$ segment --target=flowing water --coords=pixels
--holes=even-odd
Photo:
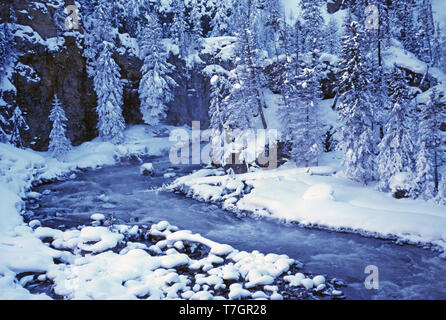
[[[430,250],[410,245],[399,245],[391,241],[365,237],[359,235],[304,228],[265,219],[258,219],[247,216],[242,217],[226,212],[214,205],[199,202],[173,193],[148,191],[172,180],[166,179],[161,176],[146,177],[139,174],[139,163],[123,163],[97,170],[77,173],[77,178],[38,187],[35,191],[42,192],[49,190],[39,203],[40,208],[34,208],[35,217],[41,220],[44,226],[57,227],[65,226],[69,227],[90,223],[90,217],[92,213],[114,214],[120,223],[147,225],[162,220],[166,220],[182,229],[189,229],[215,241],[229,244],[240,250],[285,254],[305,264],[305,271],[343,280],[347,285],[343,290],[348,299],[446,299],[446,261]],[[379,290],[366,290],[364,282],[367,276],[364,271],[367,265],[377,266],[379,271]],[[152,158],[147,160],[153,163],[158,172],[168,172],[170,164],[165,158]],[[181,175],[191,170],[191,167],[179,167],[170,169]]]

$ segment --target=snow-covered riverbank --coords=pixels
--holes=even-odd
[[[146,132],[146,126],[132,126],[125,132],[125,144],[118,146],[97,139],[83,144],[72,149],[67,156],[67,162],[62,163],[52,158],[46,153],[18,149],[6,144],[0,144],[0,289],[0,299],[17,299],[46,298],[41,295],[32,295],[16,280],[16,275],[25,272],[46,272],[53,264],[53,260],[62,258],[63,253],[50,248],[41,242],[36,236],[31,228],[24,223],[20,214],[23,207],[23,200],[30,197],[37,196],[29,192],[33,184],[43,181],[48,181],[60,178],[69,178],[76,169],[94,168],[113,164],[122,159],[147,155],[160,155],[168,151],[172,144],[166,136],[156,137],[152,132]]]
[[[334,164],[340,162],[336,159],[325,159],[327,165],[313,168],[297,168],[293,165],[287,164],[277,169],[269,171],[260,170],[240,175],[227,176],[217,169],[204,169],[188,176],[178,178],[168,189],[180,192],[199,200],[220,203],[224,209],[247,212],[258,215],[309,226],[315,226],[337,230],[377,235],[386,238],[395,238],[412,243],[432,244],[441,249],[446,249],[446,211],[444,206],[422,200],[396,199],[389,194],[377,191],[374,185],[364,186],[343,177],[342,168]]]

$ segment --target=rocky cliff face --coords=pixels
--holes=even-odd
[[[16,101],[24,113],[30,129],[24,136],[25,146],[38,150],[47,150],[51,125],[48,119],[53,98],[56,93],[63,103],[69,122],[67,126],[67,134],[74,146],[97,136],[96,123],[96,98],[92,80],[88,76],[86,70],[86,60],[83,55],[82,29],[75,32],[61,32],[56,25],[56,12],[58,8],[72,4],[69,0],[65,1],[53,0],[44,2],[25,0],[11,0],[0,3],[0,21],[10,21],[10,9],[14,9],[17,17],[15,35],[16,47],[20,54],[13,81],[17,91]],[[188,71],[189,79],[179,74],[176,78],[178,85],[176,89],[175,100],[169,104],[168,122],[172,124],[190,124],[192,120],[200,120],[205,127],[209,122],[207,111],[209,102],[209,79],[200,72],[202,68],[198,65]],[[139,107],[138,88],[141,76],[139,72],[142,62],[124,46],[115,55],[115,60],[120,67],[124,86],[124,99],[123,114],[128,124],[142,123]],[[178,68],[185,68],[173,57],[171,62]]]

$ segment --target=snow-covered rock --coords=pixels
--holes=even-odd
[[[144,175],[149,176],[153,175],[155,172],[154,167],[152,163],[146,163],[142,165],[141,164],[140,170],[140,174]]]
[[[81,242],[78,244],[79,248],[85,251],[96,253],[105,251],[112,248],[116,247],[119,242],[123,240],[124,236],[121,234],[111,232],[108,228],[104,227],[86,227],[81,230],[80,235]],[[90,243],[94,242],[94,244]]]
[[[90,217],[92,220],[97,221],[101,221],[105,220],[105,215],[98,213],[94,213],[96,214],[92,214]]]

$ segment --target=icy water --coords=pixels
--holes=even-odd
[[[63,225],[70,227],[90,223],[90,215],[94,213],[115,214],[119,223],[138,224],[143,225],[166,220],[182,229],[188,229],[216,241],[229,244],[240,250],[285,254],[305,264],[304,271],[344,280],[347,285],[343,290],[348,299],[446,299],[446,261],[432,251],[409,245],[399,245],[387,240],[363,237],[359,235],[333,232],[303,228],[278,222],[248,217],[238,217],[234,214],[226,212],[215,206],[170,193],[148,192],[148,189],[158,187],[173,180],[161,177],[145,177],[139,174],[139,164],[126,163],[80,173],[74,179],[37,187],[38,192],[51,191],[39,201],[40,207],[33,209],[36,218],[40,219],[44,226],[57,227]],[[376,265],[379,270],[379,290],[369,290],[365,288],[364,281],[367,276],[364,272],[367,265]],[[170,164],[164,158],[154,158],[147,160],[154,163],[156,169],[163,173],[169,171]],[[180,176],[193,169],[190,167],[170,168]]]

